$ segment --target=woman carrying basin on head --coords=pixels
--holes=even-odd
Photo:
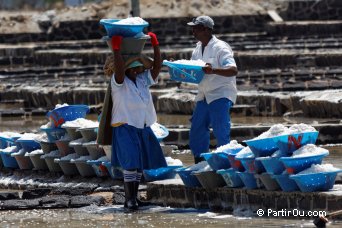
[[[161,68],[161,59],[159,45],[158,41],[154,33],[147,33],[151,36],[151,41],[154,51],[154,56],[152,68],[148,69],[149,62],[146,58],[140,57],[130,59],[125,63],[121,54],[120,49],[123,37],[114,35],[111,39],[112,48],[114,53],[111,63],[107,62],[105,67],[112,64],[115,70],[111,77],[111,94],[112,102],[111,115],[112,137],[112,165],[115,167],[121,167],[124,171],[125,207],[127,211],[135,211],[142,204],[137,198],[138,189],[143,169],[154,169],[167,166],[161,147],[156,137],[150,127],[157,119],[156,113],[149,87],[155,84]]]

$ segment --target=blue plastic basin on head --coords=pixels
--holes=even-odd
[[[38,149],[42,149],[41,148],[40,143],[34,140],[22,140],[18,139],[16,142],[20,143],[22,147],[26,152],[30,152]]]
[[[154,181],[167,179],[171,179],[175,177],[176,173],[176,171],[175,170],[182,167],[183,166],[168,166],[166,167],[162,167],[157,169],[143,170],[143,174],[146,181]]]
[[[319,132],[315,131],[316,132],[308,132],[292,134],[278,136],[278,137],[274,139],[275,142],[282,153],[287,153],[285,154],[291,155],[294,151],[307,144],[315,144],[316,140],[317,140]]]
[[[234,169],[230,168],[231,169],[222,169],[217,171],[217,173],[221,175],[226,183],[228,187],[243,187],[244,185],[240,177]]]
[[[247,172],[252,173],[261,173],[265,172],[265,168],[264,167],[260,161],[255,160],[255,158],[245,157],[247,158],[237,158],[235,159],[240,160],[243,166]]]
[[[209,165],[213,170],[228,169],[230,168],[230,162],[229,164],[228,154],[224,152],[214,152],[212,153],[202,153],[201,156],[202,157],[207,161]]]
[[[256,157],[264,157],[269,156],[275,152],[277,149],[278,151],[278,147],[276,143],[276,138],[278,137],[274,137],[270,138],[256,139],[246,140],[244,141],[249,147],[255,156]]]
[[[289,174],[281,174],[277,175],[272,175],[271,177],[277,181],[281,189],[286,192],[290,192],[299,190],[299,188],[295,181],[289,178]]]
[[[121,20],[122,19],[101,19],[100,22],[100,24],[104,26],[107,32],[107,34],[109,37],[116,36],[129,37],[133,37],[139,33],[143,31],[143,29],[149,25],[148,21],[144,23],[139,25],[133,25],[125,24],[127,25],[119,24],[114,24],[112,23],[117,22]]]
[[[123,179],[123,173],[120,169],[116,168],[113,167],[111,163],[112,162],[102,162],[102,166],[103,164],[107,169],[108,172],[112,179],[116,180],[121,179]]]
[[[302,192],[326,191],[332,189],[335,182],[336,177],[339,172],[342,172],[342,170],[337,170],[339,171],[325,172],[308,174],[304,174],[290,175],[290,179],[294,179],[297,184]]]
[[[327,151],[323,151],[322,154],[315,155],[311,156],[301,157],[283,157],[279,159],[284,165],[286,169],[288,174],[297,174],[297,173],[302,171],[305,169],[310,168],[312,164],[321,164],[324,157],[328,155],[330,153]]]
[[[185,168],[179,168],[175,170],[178,175],[179,175],[183,182],[186,187],[200,187],[202,186],[198,180],[198,178],[196,176],[192,175],[193,170],[186,170],[187,168],[183,167]]]
[[[190,65],[180,64],[164,60],[163,63],[164,65],[168,66],[171,81],[172,80],[184,82],[193,83],[199,84],[203,78],[205,74],[201,66]]]
[[[260,157],[255,159],[257,160],[255,161],[260,161],[265,169],[267,173],[272,174],[280,174],[285,170],[285,166],[283,164],[279,159],[280,158],[274,157]]]
[[[67,121],[72,121],[79,118],[85,118],[86,115],[89,111],[89,107],[86,105],[69,105],[67,106],[63,106],[52,110],[47,113],[47,117],[53,122],[53,127],[58,128],[56,127],[61,127],[61,125]]]
[[[41,131],[45,132],[48,138],[49,142],[55,142],[55,141],[60,139],[65,135],[66,131],[64,128],[40,128]]]

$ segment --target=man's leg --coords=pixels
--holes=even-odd
[[[191,122],[191,126],[189,138],[189,142],[190,148],[193,154],[195,159],[195,163],[197,163],[203,160],[204,159],[200,157],[201,153],[204,153],[209,151],[210,136],[210,131],[209,127],[210,119],[208,109],[208,105],[205,100],[196,103],[196,106],[192,116]]]
[[[232,105],[232,103],[229,99],[225,98],[221,98],[210,103],[209,105],[209,109],[211,124],[215,138],[217,139],[217,147],[228,144],[230,141],[230,129],[231,125],[230,120],[230,109]]]

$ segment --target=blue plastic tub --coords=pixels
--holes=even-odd
[[[16,145],[15,141],[19,138],[20,138],[19,136],[15,137],[11,137],[9,138],[0,136],[0,149],[4,149],[10,146],[15,145]],[[17,148],[18,150],[21,148]]]
[[[284,165],[286,169],[288,174],[297,174],[297,173],[302,171],[305,169],[310,168],[312,164],[321,164],[324,157],[328,155],[330,153],[326,151],[325,150],[322,154],[310,156],[302,157],[283,157],[279,159]]]
[[[16,153],[14,152],[10,153],[6,152],[2,152],[0,149],[0,153],[4,167],[14,169],[19,169],[19,166],[15,158],[11,156],[12,153]]]
[[[26,152],[30,152],[38,149],[41,149],[39,142],[38,142],[34,140],[22,140],[18,139],[16,142],[20,143],[22,147]]]
[[[183,166],[169,166],[167,167],[162,167],[157,169],[143,170],[143,174],[146,181],[154,181],[168,179],[172,179],[175,177],[176,173],[176,171],[175,170],[182,167]]]
[[[263,185],[259,182],[258,182],[253,173],[243,172],[236,172],[241,179],[244,185],[247,189],[252,189],[261,188],[262,186]]]
[[[228,155],[227,153],[223,152],[216,152],[214,153],[202,153],[201,156],[202,157],[207,161],[209,165],[213,170],[228,169],[231,167],[229,162]]]
[[[133,37],[139,33],[143,31],[143,29],[149,25],[150,24],[146,22],[140,25],[126,25],[114,24],[112,23],[117,22],[121,20],[122,19],[101,19],[100,22],[100,24],[104,26],[107,32],[107,34],[109,37],[116,36],[129,37]]]
[[[164,65],[168,66],[170,77],[171,75],[171,80],[179,81],[183,82],[194,83],[199,84],[203,78],[205,73],[203,71],[201,66],[179,64],[164,60],[163,63]]]
[[[285,166],[283,164],[279,159],[278,157],[260,157],[255,159],[257,160],[255,161],[260,161],[268,174],[280,174],[285,170]]]
[[[228,187],[243,187],[244,185],[240,177],[234,169],[230,168],[231,169],[222,169],[217,171],[217,173],[221,175],[226,183]]]
[[[272,155],[274,152],[278,150],[278,147],[276,143],[277,137],[274,137],[270,138],[256,139],[246,140],[244,141],[249,147],[255,156],[256,157],[264,157]]]
[[[277,175],[272,175],[271,177],[276,180],[282,190],[282,191],[286,192],[290,192],[299,190],[299,188],[296,182],[293,180],[289,178],[289,174],[281,174]]]
[[[45,132],[48,138],[49,142],[55,142],[55,141],[60,139],[65,135],[66,131],[65,129],[61,128],[40,128],[41,131]]]
[[[123,179],[123,172],[117,168],[114,168],[111,163],[112,162],[102,162],[102,166],[103,164],[107,169],[108,172],[112,179],[116,180],[120,180]]]
[[[193,170],[185,170],[188,168],[180,168],[175,170],[178,175],[179,175],[183,182],[186,187],[200,187],[202,186],[198,180],[196,176],[192,175]]]
[[[72,121],[79,118],[85,118],[86,115],[89,111],[89,107],[86,105],[67,105],[69,106],[65,106],[58,108],[56,108],[52,110],[47,113],[47,117],[52,121],[53,125],[53,127],[58,128],[56,127],[61,127],[61,125],[67,121]]]
[[[276,138],[274,138],[275,142],[282,153],[284,153],[290,155],[296,150],[303,146],[307,144],[315,144],[316,141],[318,137],[319,131],[314,131],[316,132],[307,132],[294,134],[284,135],[279,136]]]
[[[237,158],[235,159],[240,160],[243,166],[247,172],[252,173],[262,173],[266,171],[264,167],[260,161],[255,160],[255,158],[245,157],[247,158]]]
[[[339,172],[342,172],[342,170],[337,170],[339,171],[325,172],[308,174],[304,174],[290,175],[290,179],[296,180],[295,181],[299,187],[300,191],[305,192],[326,191],[332,189],[335,182],[336,177]]]
[[[240,160],[235,159],[236,154],[228,154],[228,159],[231,166],[234,170],[242,172],[246,170],[245,169],[242,164]]]
[[[109,173],[106,167],[102,163],[102,161],[94,160],[89,160],[85,163],[90,164],[93,169],[96,175],[96,176],[101,177],[105,177],[109,176]]]
[[[155,126],[159,128],[160,129],[158,130],[163,132],[162,135],[158,135],[157,132],[154,132],[152,126],[151,128],[158,140],[160,142],[169,135],[169,133],[168,129],[164,126],[160,124],[156,123],[155,122]]]

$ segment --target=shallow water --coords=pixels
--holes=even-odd
[[[122,206],[102,207],[93,206],[79,209],[55,210],[0,211],[0,227],[38,227],[42,228],[49,227],[124,227],[213,227],[254,227],[314,227],[311,219],[286,219],[280,218],[274,219],[251,217],[247,216],[243,217],[226,214],[216,214],[202,210],[188,209],[174,209],[166,207],[147,207],[136,213],[128,214],[124,214]],[[334,222],[328,227],[342,227],[342,222]]]

